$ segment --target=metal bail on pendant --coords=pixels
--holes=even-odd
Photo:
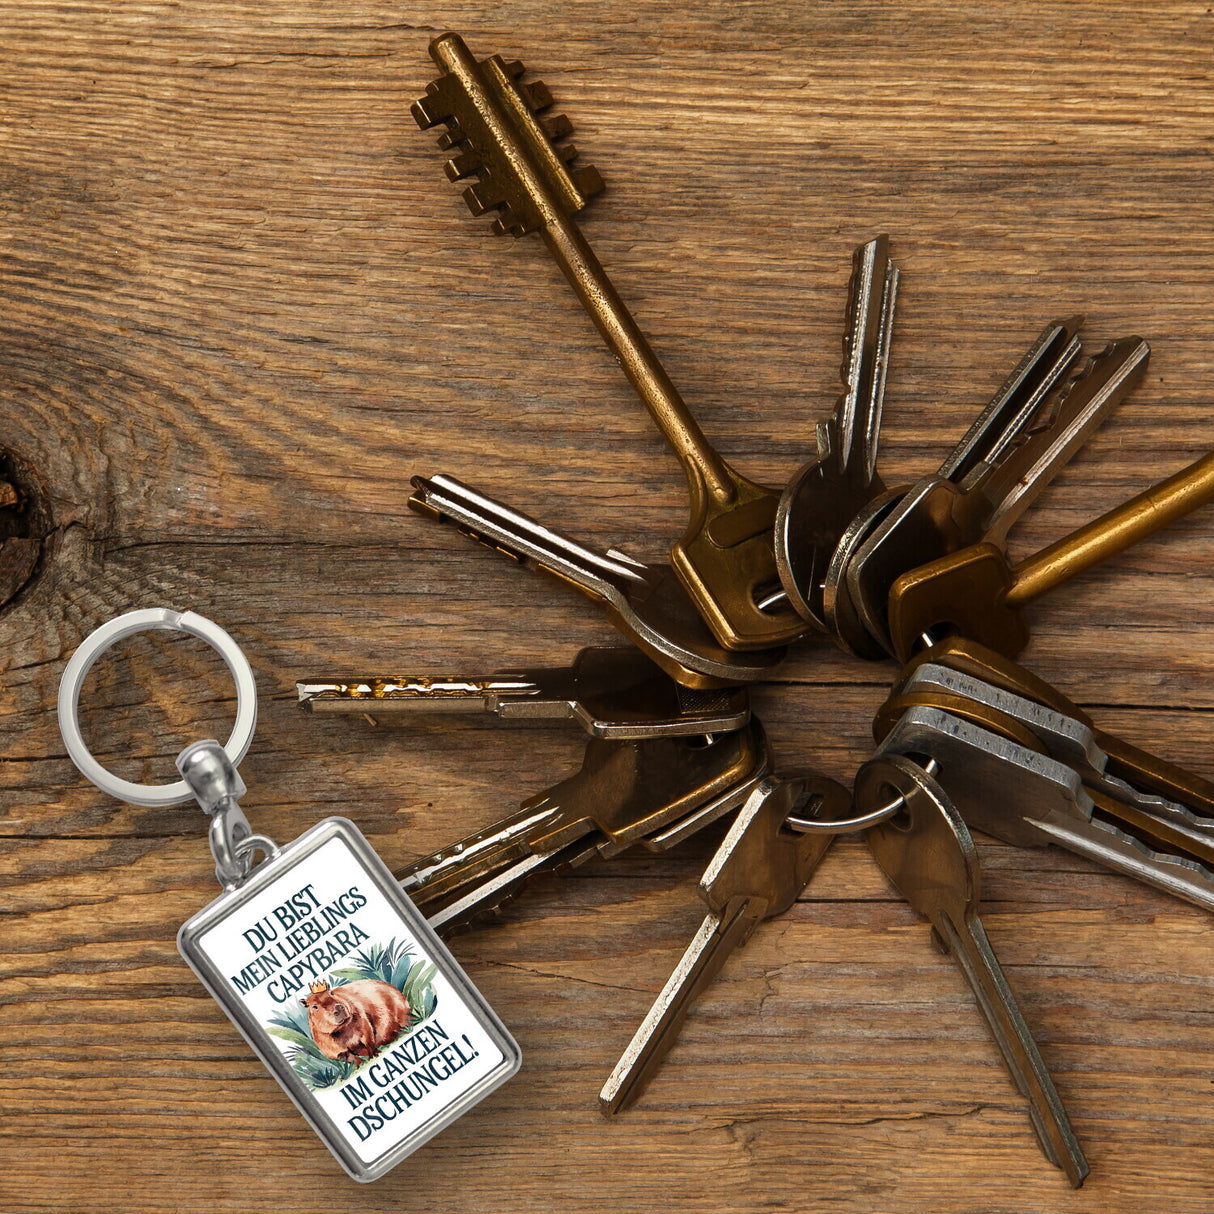
[[[261,850],[271,857],[279,852],[276,845],[264,835],[255,835],[238,801],[248,790],[225,750],[215,739],[206,739],[190,745],[177,756],[176,765],[201,807],[211,818],[209,837],[211,850],[216,862],[216,876],[223,888],[230,891],[242,884],[251,871],[254,851]]]

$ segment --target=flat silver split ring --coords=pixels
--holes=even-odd
[[[181,631],[205,641],[223,658],[237,688],[237,713],[232,732],[224,748],[234,768],[245,757],[254,735],[257,712],[255,679],[247,659],[233,638],[216,624],[192,612],[179,613],[167,608],[135,610],[113,619],[90,634],[72,656],[65,669],[59,688],[58,715],[60,730],[69,755],[76,767],[93,783],[112,796],[137,805],[163,807],[190,801],[196,796],[185,780],[159,785],[140,784],[121,779],[107,770],[93,757],[82,737],[79,722],[79,699],[85,677],[103,652],[119,641],[142,631],[159,630]]]

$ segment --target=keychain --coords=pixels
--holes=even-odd
[[[341,817],[327,818],[282,848],[252,830],[238,802],[247,790],[236,769],[251,743],[256,720],[256,686],[247,658],[223,628],[193,613],[151,608],[124,614],[91,633],[71,658],[61,680],[58,705],[60,727],[69,755],[81,772],[104,792],[137,805],[164,807],[196,799],[210,817],[210,843],[223,893],[181,927],[177,940],[180,953],[347,1172],[358,1181],[376,1180],[517,1072],[522,1059],[515,1041],[353,823]],[[115,642],[139,632],[161,629],[185,632],[209,643],[224,660],[237,685],[237,720],[225,747],[211,739],[190,744],[176,759],[182,781],[158,786],[132,783],[112,775],[92,757],[79,730],[78,703],[83,681],[98,657]]]

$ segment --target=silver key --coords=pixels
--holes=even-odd
[[[631,845],[609,840],[595,832],[551,853],[528,855],[501,870],[493,872],[462,888],[456,898],[427,913],[428,922],[444,937],[475,926],[489,914],[500,909],[539,877],[566,872],[596,857],[610,859]],[[689,838],[697,831],[738,808],[769,773],[772,765],[765,744],[754,772],[670,826],[635,842],[650,851],[665,851]]]
[[[700,827],[735,808],[770,760],[761,724],[754,717],[745,729],[713,737],[707,744],[698,739],[662,738],[631,742],[588,741],[582,765],[576,774],[525,802],[517,812],[408,866],[400,875],[401,885],[428,918],[458,902],[461,920],[497,906],[520,884],[519,878],[536,875],[552,867],[569,867],[568,858],[556,854],[580,842],[609,857],[671,829],[689,835],[688,820],[694,817]],[[552,857],[549,865],[532,857]]]
[[[798,833],[787,826],[787,819],[801,803],[811,799],[820,802],[814,816],[836,820],[846,815],[852,799],[843,787],[821,775],[807,772],[784,778],[766,778],[749,797],[706,870],[698,888],[710,911],[600,1093],[600,1107],[605,1114],[616,1114],[633,1102],[651,1079],[674,1042],[692,1003],[719,973],[729,955],[744,944],[761,921],[785,912],[796,900],[831,843],[832,835]]]
[[[904,814],[866,832],[865,839],[879,865],[912,908],[931,921],[936,937],[959,966],[971,988],[1018,1089],[1028,1098],[1030,1115],[1043,1152],[1050,1162],[1064,1171],[1073,1187],[1080,1187],[1089,1169],[1059,1096],[989,942],[977,910],[981,896],[980,865],[970,833],[939,785],[910,760],[883,754],[860,769],[855,782],[856,810],[876,809],[894,795],[903,798]]]
[[[464,890],[454,899],[426,912],[427,922],[441,936],[446,938],[474,927],[484,918],[505,905],[540,876],[561,874],[583,864],[599,855],[597,840],[583,838],[547,854],[528,855]]]
[[[1078,317],[1048,325],[976,420],[940,466],[935,478],[957,484],[997,460],[1026,428],[1040,404],[1080,351],[1076,332],[1082,320]],[[858,552],[897,510],[917,486],[903,486],[882,493],[854,518],[841,537],[827,569],[823,600],[828,626],[837,643],[849,653],[871,660],[886,656],[886,648],[866,625],[850,572]]]
[[[979,678],[937,663],[921,663],[899,688],[904,693],[927,687],[936,687],[949,694],[966,698],[1025,725],[1041,742],[1047,754],[1076,771],[1087,790],[1096,789],[1134,813],[1135,820],[1151,817],[1162,823],[1159,834],[1191,848],[1197,848],[1214,863],[1214,820],[1178,801],[1141,789],[1108,772],[1109,755],[1100,747],[1090,726],[1078,719],[995,686]]]
[[[546,572],[595,601],[617,628],[677,682],[696,689],[742,684],[766,678],[785,655],[785,648],[739,652],[729,651],[719,646],[669,565],[645,565],[616,550],[596,552],[447,476],[412,479],[415,490],[408,502],[411,509],[437,521],[454,523],[461,532],[517,560],[523,566]]]
[[[825,631],[827,627],[823,602],[826,571],[834,551],[854,516],[886,488],[875,470],[899,271],[889,260],[888,237],[882,235],[856,249],[848,296],[841,376],[844,387],[831,417],[817,426],[817,457],[805,464],[787,483],[777,509],[774,538],[777,565],[786,597],[798,613]]]
[[[1104,805],[1101,813],[1078,773],[1068,765],[935,707],[915,707],[906,711],[880,745],[880,755],[929,756],[940,765],[935,777],[970,826],[1015,847],[1038,847],[1053,843],[1104,866],[1210,910],[1214,910],[1214,871],[1189,855],[1152,848],[1103,816],[1113,806]]]
[[[425,714],[488,711],[504,721],[576,721],[593,737],[616,740],[717,733],[742,728],[750,718],[749,697],[744,688],[692,689],[680,686],[636,648],[617,646],[583,648],[569,667],[502,670],[487,676],[408,676],[362,679],[312,679],[296,683],[300,706],[312,713],[367,716],[375,723],[403,723]]]
[[[848,585],[866,628],[890,654],[894,653],[886,610],[891,587],[901,574],[981,541],[1003,543],[1007,531],[1145,374],[1150,347],[1137,336],[1109,344],[1072,379],[1046,420],[1035,408],[1078,347],[1074,338],[1052,364],[1025,408],[1034,430],[1020,441],[986,453],[966,474],[966,461],[959,461],[956,471],[965,473],[959,481],[947,474],[926,478],[915,485],[858,549],[847,573]],[[1059,324],[1060,341],[1070,334],[1070,329]]]

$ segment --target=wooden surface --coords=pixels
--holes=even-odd
[[[467,214],[407,108],[434,74],[425,46],[436,31],[460,29],[477,52],[520,57],[549,84],[609,190],[586,211],[585,229],[709,434],[745,474],[779,484],[807,456],[813,425],[833,404],[851,247],[886,230],[903,271],[882,463],[894,483],[929,472],[1047,319],[1082,310],[1092,342],[1140,332],[1155,348],[1147,381],[1016,532],[1026,553],[1214,447],[1214,234],[1210,228],[1211,25],[1206,4],[796,4],[409,6],[335,0],[10,3],[3,6],[1,444],[34,468],[50,507],[41,572],[0,615],[3,649],[0,1207],[7,1211],[562,1210],[978,1212],[1209,1210],[1214,1203],[1210,918],[1057,850],[1024,854],[982,840],[988,929],[1086,1148],[1093,1176],[1077,1194],[1045,1163],[964,982],[855,840],[837,846],[792,913],[761,928],[696,1008],[664,1070],[636,1110],[609,1124],[596,1111],[596,1092],[701,917],[693,886],[718,834],[666,856],[629,855],[538,888],[455,950],[524,1048],[522,1074],[377,1185],[349,1183],[176,954],[175,928],[216,892],[199,812],[122,806],[87,784],[66,760],[52,710],[63,661],[92,628],[123,610],[162,603],[217,619],[246,647],[264,698],[244,804],[257,829],[285,841],[328,814],[349,814],[394,868],[501,815],[573,768],[583,743],[577,732],[443,722],[395,733],[298,713],[293,679],[327,672],[471,672],[568,656],[613,634],[589,605],[403,509],[410,474],[449,471],[597,543],[657,559],[684,523],[681,475],[537,240],[500,240]],[[1213,777],[1214,568],[1209,510],[1036,605],[1026,662],[1126,737]],[[167,780],[180,745],[229,727],[233,695],[219,660],[194,642],[163,637],[133,640],[99,665],[86,693],[88,735],[121,775]],[[803,646],[755,698],[783,765],[816,764],[850,781],[893,666],[852,662],[821,641]]]

